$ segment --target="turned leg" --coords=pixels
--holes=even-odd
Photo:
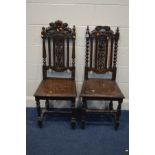
[[[117,111],[115,117],[115,129],[117,130],[119,126],[120,122],[121,110],[121,105],[123,101],[124,100],[119,100],[118,102]]]
[[[49,110],[49,100],[46,100],[45,102],[45,106],[46,110]]]
[[[85,129],[86,119],[86,114],[87,102],[84,98],[82,101],[82,109],[81,122],[81,128],[84,129]]]
[[[113,101],[110,101],[109,106],[109,110],[113,110]]]
[[[38,115],[37,122],[39,127],[41,128],[42,126],[41,111],[40,103],[39,99],[35,99],[36,101],[37,115]]]
[[[74,129],[75,129],[76,125],[76,112],[75,103],[75,99],[73,99],[71,103],[71,112],[72,110],[71,119],[71,128]]]

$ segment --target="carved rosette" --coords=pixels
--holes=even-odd
[[[58,20],[53,23],[53,22],[50,23],[48,28],[46,28],[46,35],[49,36],[59,32],[60,33],[65,34],[63,35],[71,36],[73,33],[73,31],[69,28],[67,23],[63,23],[62,21]]]

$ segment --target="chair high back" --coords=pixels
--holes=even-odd
[[[70,70],[72,74],[71,73],[71,78],[74,79],[75,79],[75,39],[76,37],[75,26],[73,26],[73,29],[69,28],[67,23],[63,23],[62,21],[58,20],[53,23],[53,22],[49,24],[49,27],[45,28],[46,27],[42,27],[41,38],[42,36],[43,48],[43,79],[49,78],[47,76],[47,72],[48,70],[52,70],[56,72],[61,72],[65,71]],[[72,50],[70,50],[70,47],[72,47]]]
[[[89,27],[87,27],[86,34],[86,48],[85,67],[85,80],[89,79],[88,78],[88,74],[91,70],[92,71],[98,74],[104,74],[108,72],[111,72],[112,74],[112,80],[115,80],[116,78],[116,74],[117,66],[116,68],[117,56],[117,51],[119,36],[119,29],[118,27],[115,34],[112,30],[111,30],[109,26],[96,26],[96,27],[93,31],[89,32]]]

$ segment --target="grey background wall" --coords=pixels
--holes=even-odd
[[[128,0],[65,0],[27,0],[27,26],[26,24],[27,32],[27,43],[26,41],[27,48],[26,52],[27,56],[26,60],[27,66],[27,73],[26,82],[27,88],[26,92],[27,98],[27,105],[34,104],[33,94],[40,82],[42,78],[42,42],[40,33],[42,26],[48,26],[49,23],[58,19],[68,23],[70,27],[76,24],[76,31],[77,35],[76,44],[76,77],[77,91],[79,95],[83,81],[84,73],[84,69],[85,47],[85,34],[86,26],[89,25],[91,30],[97,25],[109,25],[114,31],[118,25],[120,29],[120,36],[118,52],[118,62],[117,81],[126,98],[124,102],[128,103],[129,93],[129,33],[128,18],[129,20],[128,9],[129,7]]]

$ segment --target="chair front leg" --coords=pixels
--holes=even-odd
[[[76,111],[75,104],[75,100],[74,98],[71,102],[71,112],[72,110],[71,114],[72,112],[71,117],[71,128],[74,129],[75,129],[76,125]]]
[[[49,100],[46,100],[45,103],[46,110],[49,110]]]
[[[113,101],[111,100],[109,104],[109,110],[113,110]]]
[[[42,126],[41,111],[40,103],[39,99],[35,99],[36,101],[37,115],[38,115],[37,122],[39,127],[41,128]]]
[[[86,119],[86,115],[87,101],[84,99],[82,99],[82,108],[81,121],[81,128],[84,129],[85,129]]]
[[[115,117],[115,129],[117,130],[119,126],[120,122],[121,111],[121,107],[123,100],[119,100],[118,102],[117,111]]]

